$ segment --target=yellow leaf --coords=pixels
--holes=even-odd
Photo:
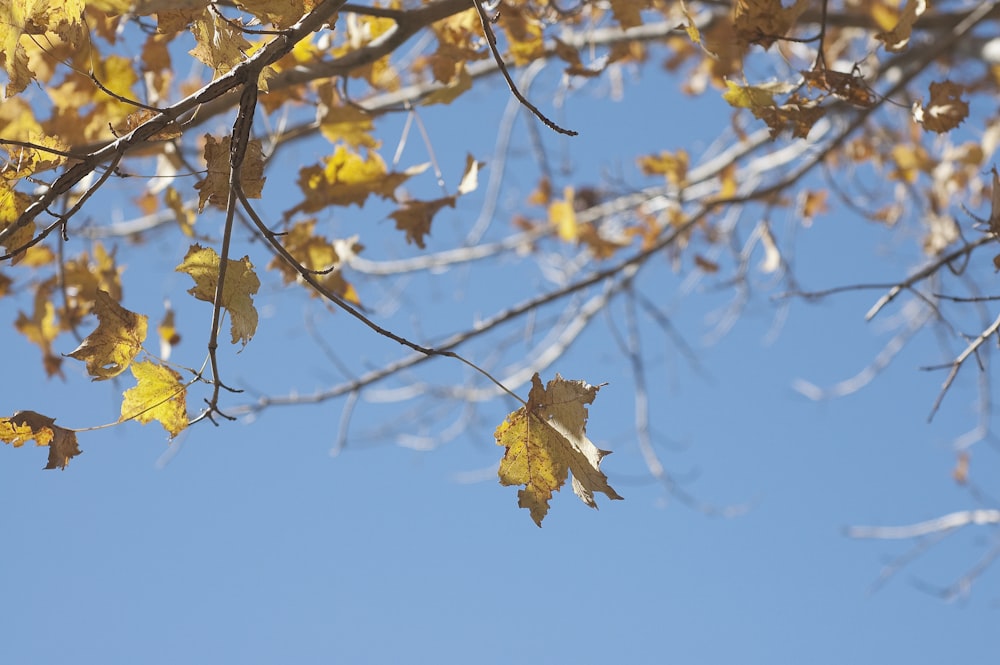
[[[679,187],[686,183],[686,177],[689,164],[689,156],[685,149],[681,149],[675,154],[665,151],[657,155],[647,155],[639,158],[638,165],[645,175],[663,174],[669,183]]]
[[[927,9],[927,0],[907,0],[906,5],[896,25],[892,30],[876,34],[875,38],[883,43],[888,52],[900,52],[906,48],[910,39],[914,23]]]
[[[545,49],[540,21],[518,7],[510,4],[505,4],[499,16],[499,22],[506,34],[511,56],[515,65],[520,66],[527,64],[544,55]]]
[[[51,300],[51,294],[56,285],[56,278],[54,277],[35,286],[34,307],[33,312],[30,317],[20,311],[15,322],[15,328],[31,342],[39,346],[43,353],[43,363],[46,373],[50,377],[57,374],[62,376],[61,366],[62,358],[52,352],[52,343],[62,330],[56,322],[55,307]]]
[[[19,448],[28,440],[34,439],[37,446],[49,446],[48,462],[44,469],[65,468],[71,459],[81,453],[77,443],[76,432],[54,425],[54,419],[32,411],[19,411],[9,418],[0,418],[0,440]]]
[[[356,241],[356,237],[345,240],[337,240],[332,243],[325,237],[314,234],[315,220],[311,219],[296,224],[282,236],[282,243],[290,254],[303,268],[314,273],[316,280],[326,289],[340,297],[355,304],[360,304],[360,300],[353,286],[344,279],[340,267],[345,257],[355,254],[363,249]],[[283,282],[289,283],[298,279],[299,273],[280,256],[276,256],[268,265],[267,269],[278,269],[282,274]],[[311,295],[318,296],[313,290]]]
[[[472,79],[463,63],[456,64],[456,73],[453,79],[446,85],[435,90],[424,97],[421,101],[421,105],[449,104],[462,94],[472,88]]]
[[[180,375],[170,368],[148,361],[132,364],[131,371],[137,382],[136,386],[124,391],[119,422],[134,420],[144,424],[157,420],[173,438],[188,426],[186,407],[186,387],[181,381]]]
[[[258,321],[258,314],[253,304],[252,296],[258,292],[260,282],[247,255],[240,260],[228,259],[220,305],[227,310],[231,318],[231,332],[233,345],[239,340],[245,346],[255,333]],[[175,270],[189,274],[194,280],[196,285],[187,291],[196,298],[214,304],[221,262],[218,255],[213,249],[194,244],[189,249],[183,261]]]
[[[424,236],[429,235],[433,216],[444,206],[455,207],[455,197],[451,196],[429,201],[422,201],[410,200],[403,202],[403,207],[388,215],[396,221],[396,229],[405,230],[407,243],[415,242],[420,249],[425,249]]]
[[[544,389],[537,372],[533,377],[527,405],[509,415],[495,432],[496,443],[506,448],[498,473],[501,485],[525,485],[518,493],[520,507],[527,508],[539,527],[548,510],[552,493],[560,489],[572,471],[574,492],[587,505],[597,508],[593,493],[597,490],[612,499],[623,499],[610,486],[604,473],[600,471],[600,461],[610,452],[598,449],[587,437],[585,430],[588,414],[586,405],[593,402],[599,388],[580,381],[568,381],[557,375]]]
[[[370,135],[374,128],[372,115],[359,107],[343,103],[332,84],[323,84],[318,92],[320,103],[318,113],[318,119],[321,132],[332,144],[340,140],[353,147],[377,148],[381,143]]]
[[[105,380],[121,374],[129,365],[142,348],[147,332],[147,317],[130,311],[124,308],[104,290],[98,291],[93,311],[98,316],[99,326],[68,356],[86,362],[88,373],[96,380]]]
[[[564,192],[564,199],[555,201],[550,204],[548,209],[549,223],[555,227],[559,236],[563,241],[570,242],[574,241],[578,238],[579,232],[573,201],[574,191],[572,187],[565,187]]]
[[[204,157],[207,167],[207,177],[194,186],[199,192],[199,212],[203,211],[206,204],[210,203],[224,209],[229,198],[230,164],[230,152],[231,138],[227,136],[218,141],[210,135],[206,135]],[[241,187],[248,198],[260,198],[265,179],[263,175],[263,155],[261,142],[255,138],[248,142],[246,153],[241,167],[240,176]]]
[[[284,214],[289,217],[298,212],[312,213],[332,205],[346,206],[352,204],[363,206],[369,195],[375,194],[385,199],[392,198],[396,188],[417,171],[412,169],[402,173],[388,173],[384,161],[377,153],[370,151],[364,157],[339,144],[334,153],[321,165],[306,167],[300,170],[298,184],[305,197],[304,201]]]
[[[215,70],[216,78],[228,72],[244,60],[244,52],[250,48],[250,44],[243,36],[242,32],[212,12],[206,10],[202,12],[192,25],[191,30],[198,45],[188,53]]]
[[[237,0],[237,5],[263,21],[272,23],[276,29],[284,29],[293,25],[310,9],[315,5],[315,0]]]
[[[807,7],[809,0],[798,0],[790,7],[783,7],[781,0],[736,0],[733,16],[733,27],[739,44],[758,44],[767,49],[779,38],[784,37]]]

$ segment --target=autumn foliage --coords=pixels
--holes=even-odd
[[[302,290],[422,357],[442,356],[469,366],[493,387],[500,382],[457,346],[502,322],[602,283],[618,294],[650,257],[668,253],[680,268],[713,275],[724,269],[725,214],[746,214],[765,274],[782,274],[788,267],[769,219],[776,209],[790,210],[804,225],[850,196],[814,186],[805,176],[821,170],[854,170],[890,184],[858,213],[885,226],[914,218],[924,255],[937,271],[994,239],[1000,207],[994,197],[987,234],[961,233],[957,210],[989,200],[991,162],[1000,131],[996,116],[987,118],[977,138],[953,139],[977,100],[995,99],[1000,66],[988,63],[949,74],[959,43],[974,49],[978,26],[998,22],[991,6],[918,0],[872,2],[616,0],[565,5],[547,0],[404,0],[360,6],[339,0],[97,0],[87,3],[8,0],[0,6],[0,57],[5,73],[0,118],[0,290],[9,324],[40,351],[40,374],[52,381],[83,373],[95,381],[126,380],[118,422],[159,423],[172,439],[198,421],[230,419],[218,347],[251,345],[261,323],[258,308],[264,284]],[[484,156],[467,154],[460,172],[442,174],[436,162],[401,164],[384,146],[377,129],[391,113],[432,113],[439,105],[461,105],[484,78],[501,78],[538,127],[552,137],[577,133],[553,113],[551,96],[519,88],[516,74],[538,64],[555,69],[568,87],[662,65],[681,84],[675,93],[709,100],[731,114],[732,144],[708,160],[684,145],[657,147],[636,158],[635,167],[652,185],[615,192],[575,182],[554,183],[547,172],[509,218],[503,252],[543,255],[546,246],[577,254],[588,272],[439,344],[423,344],[377,324],[351,274],[369,238],[332,236],[322,222],[332,209],[385,205],[399,244],[426,252],[436,221],[481,189]],[[519,502],[540,526],[552,495],[571,477],[575,494],[595,508],[594,491],[619,500],[599,465],[606,454],[586,437],[585,424],[598,387],[556,376],[546,387],[535,370],[527,400],[496,429],[502,485],[520,485]],[[86,222],[104,186],[130,178],[139,217],[181,239],[175,263],[212,326],[202,367],[171,357],[188,332],[179,330],[172,309],[131,297],[122,255],[141,256],[141,231],[115,231],[109,221]],[[57,414],[54,405],[16,405],[0,422],[0,440],[18,447],[30,441],[49,448],[48,468],[64,468],[78,452],[77,431],[27,408]],[[302,137],[312,137],[319,156],[298,168],[283,191],[269,166],[274,154]],[[256,203],[270,196],[285,203],[279,219],[262,217]],[[409,186],[434,180],[442,190],[436,196],[412,196]],[[253,254],[233,251],[237,235],[257,243]],[[745,278],[745,257],[735,256],[735,282]],[[351,388],[357,391],[391,373],[387,370]]]

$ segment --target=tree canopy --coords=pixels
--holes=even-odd
[[[345,439],[355,402],[389,381],[413,397],[473,406],[512,397],[518,405],[495,429],[502,484],[522,486],[518,500],[540,527],[551,495],[569,480],[582,502],[595,507],[594,491],[620,499],[600,467],[604,455],[585,430],[601,376],[561,378],[559,357],[618,300],[630,303],[617,358],[633,367],[636,399],[635,433],[652,476],[670,481],[653,447],[643,369],[649,353],[631,331],[638,315],[660,327],[694,363],[696,354],[672,326],[659,287],[641,280],[648,266],[667,261],[675,272],[726,291],[731,300],[717,331],[726,332],[763,284],[778,310],[791,299],[815,301],[853,290],[879,293],[867,320],[896,309],[893,338],[860,376],[828,389],[802,382],[798,390],[815,399],[860,388],[918,334],[937,335],[943,354],[924,362],[944,376],[939,397],[926,407],[932,418],[959,375],[989,377],[985,357],[999,327],[989,282],[1000,267],[1000,178],[992,165],[1000,131],[996,99],[1000,70],[996,3],[737,0],[733,2],[633,0],[564,4],[546,0],[410,0],[362,5],[336,0],[107,0],[59,3],[13,0],[0,8],[4,94],[0,110],[0,295],[15,331],[39,350],[38,380],[122,383],[120,409],[92,423],[62,423],[58,404],[17,404],[0,418],[0,441],[48,446],[48,468],[65,468],[102,423],[159,423],[171,439],[205,421],[218,423],[285,405],[344,400],[340,439]],[[314,392],[256,377],[237,383],[239,355],[263,326],[261,308],[292,293],[399,346],[404,352],[373,367],[315,349],[343,377]],[[846,256],[824,292],[805,289],[796,271],[795,232],[831,215],[864,219],[908,243],[906,267],[889,281],[859,282]],[[650,126],[678,126],[624,170],[587,171],[570,156],[577,145],[602,141],[574,130],[573,109],[592,102],[586,92],[628,101],[632,89],[666,82],[644,115]],[[504,265],[533,266],[540,277],[431,327],[387,325],[383,299],[413,274],[432,275],[442,289],[463,290],[463,280],[492,280]],[[491,79],[504,81],[510,99],[490,154],[449,153],[458,141],[427,133],[423,118],[467,106]],[[990,437],[991,387],[983,378],[975,430],[956,439],[956,479],[965,483],[971,446]],[[718,140],[707,146],[684,135],[685,104],[721,117]],[[165,295],[131,287],[132,266],[165,260],[173,267]],[[432,357],[468,372],[450,386],[421,384],[417,367]],[[996,513],[969,513],[959,523],[997,523]],[[520,112],[525,149],[516,154],[512,126]],[[179,317],[182,298],[210,304]],[[344,223],[361,214],[393,225]],[[515,163],[520,186],[506,186]],[[523,334],[541,321],[544,336]]]

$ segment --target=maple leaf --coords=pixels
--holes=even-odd
[[[229,312],[231,319],[231,332],[233,345],[239,340],[245,346],[255,333],[258,321],[258,314],[253,304],[253,295],[257,293],[261,284],[247,255],[239,260],[228,259],[227,267],[220,305]],[[213,249],[194,244],[189,249],[183,261],[175,270],[189,274],[197,285],[187,291],[196,298],[214,304],[221,262],[220,257]]]
[[[195,185],[195,189],[199,190],[199,213],[208,202],[222,209],[226,206],[229,196],[231,146],[231,137],[227,136],[218,141],[210,135],[206,135],[204,155],[207,166],[207,177]],[[248,142],[245,156],[240,171],[240,183],[244,193],[249,198],[260,198],[265,179],[263,175],[263,152],[260,140],[253,139]]]
[[[969,113],[969,104],[961,99],[962,87],[950,81],[932,82],[929,87],[930,93],[930,99],[926,105],[922,107],[915,102],[913,109],[914,120],[922,125],[927,130],[939,133],[947,132],[957,127],[965,120]]]
[[[499,17],[499,21],[507,37],[510,52],[515,66],[521,66],[529,63],[545,55],[545,49],[540,21],[527,12],[518,7],[505,3]]]
[[[217,77],[228,72],[244,60],[244,53],[250,48],[250,44],[236,27],[215,13],[205,10],[194,21],[191,30],[198,45],[188,53],[213,69]]]
[[[32,411],[19,411],[9,418],[0,418],[0,441],[19,447],[33,438],[38,446],[49,446],[48,462],[44,469],[65,468],[71,459],[83,452],[79,449],[75,432],[55,425],[54,419]]]
[[[173,438],[188,426],[186,407],[186,388],[177,372],[169,368],[149,361],[132,364],[131,371],[137,382],[136,386],[124,391],[119,422],[134,420],[144,424],[157,420]]]
[[[426,169],[426,165],[411,168],[401,173],[397,172],[389,173],[383,160],[376,152],[370,151],[364,157],[339,144],[333,155],[322,165],[306,167],[299,171],[299,187],[305,195],[304,201],[284,214],[287,219],[298,212],[316,212],[330,205],[346,206],[352,204],[363,206],[368,197],[373,194],[391,200],[397,187],[410,177]]]
[[[539,527],[547,512],[552,493],[560,489],[571,471],[573,491],[585,503],[595,509],[594,491],[602,492],[611,499],[623,499],[610,486],[604,473],[600,471],[600,461],[610,452],[599,449],[587,438],[585,430],[588,414],[586,405],[592,403],[599,388],[580,381],[567,381],[558,375],[543,388],[539,375],[535,372],[527,405],[508,415],[505,421],[495,431],[496,444],[506,448],[498,473],[501,485],[525,485],[518,493],[520,507],[528,509],[532,518]]]
[[[784,36],[807,7],[809,0],[798,0],[790,7],[783,7],[781,0],[736,0],[733,17],[733,27],[739,44],[758,44],[767,49],[778,39]]]
[[[282,243],[294,259],[304,268],[313,273],[317,281],[326,289],[347,301],[360,305],[360,300],[354,287],[343,278],[341,267],[345,257],[353,256],[364,248],[356,242],[357,237],[331,242],[326,238],[314,233],[315,219],[310,219],[295,224],[282,236]],[[283,283],[288,283],[298,280],[299,272],[278,255],[268,264],[267,269],[278,269],[282,274]],[[320,295],[311,289],[310,294],[316,298]]]
[[[68,356],[86,362],[88,373],[96,380],[105,380],[121,374],[129,365],[141,349],[146,337],[148,320],[146,316],[137,314],[124,308],[105,291],[101,290],[97,292],[94,309],[99,321],[98,327],[72,352]]]

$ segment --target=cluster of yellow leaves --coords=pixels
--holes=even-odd
[[[778,136],[781,132],[789,130],[795,138],[806,138],[813,126],[824,114],[823,108],[814,100],[803,97],[797,93],[792,93],[782,104],[775,101],[775,95],[786,93],[790,87],[786,84],[740,85],[727,80],[728,89],[722,96],[732,107],[749,109],[753,115],[767,124],[772,137]]]
[[[524,485],[518,493],[519,506],[528,509],[532,518],[539,527],[547,512],[552,494],[563,486],[571,471],[573,491],[586,505],[597,508],[593,492],[601,492],[611,499],[622,499],[609,484],[606,476],[600,469],[601,460],[610,453],[596,447],[586,435],[587,405],[592,403],[599,388],[580,381],[567,381],[558,375],[544,387],[537,372],[533,377],[527,405],[509,415],[495,431],[496,443],[506,449],[498,473],[501,485]]]

